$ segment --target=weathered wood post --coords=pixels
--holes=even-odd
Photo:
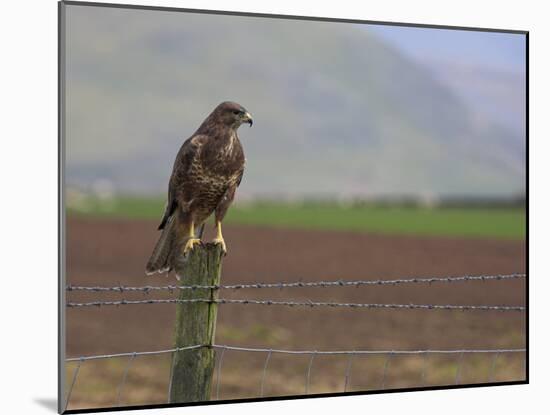
[[[209,401],[215,362],[215,352],[213,348],[203,347],[201,348],[174,352],[171,374],[170,403],[186,402]],[[196,345],[212,345],[214,341],[217,313],[217,303],[198,302],[196,303],[177,303],[176,308],[175,341],[175,348]],[[210,244],[195,246],[186,259],[181,258],[175,267],[175,271],[181,277],[179,285],[219,285],[221,272],[222,250],[220,245]],[[178,298],[182,300],[191,299],[217,299],[219,290],[201,289],[186,289],[180,290]]]

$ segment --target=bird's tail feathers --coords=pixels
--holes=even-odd
[[[169,272],[171,269],[170,257],[173,249],[173,245],[175,241],[175,223],[174,216],[170,216],[167,220],[160,236],[146,265],[146,275],[152,275],[159,272],[160,274]]]

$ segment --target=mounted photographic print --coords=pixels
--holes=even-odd
[[[125,409],[233,402],[528,383],[527,330],[527,32],[336,19],[72,2],[59,2],[60,159],[59,412],[74,413],[116,408]]]

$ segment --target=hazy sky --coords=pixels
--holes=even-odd
[[[525,35],[504,33],[424,28],[378,25],[369,25],[369,29],[373,31],[419,61],[440,62],[450,61],[483,67],[497,71],[520,73],[525,73]]]
[[[526,76],[525,72],[526,48],[525,35],[519,34],[473,31],[421,28],[380,25],[368,25],[370,30],[431,71],[471,105],[490,116],[496,121],[519,132],[525,129],[525,90]]]
[[[240,197],[289,196],[367,197],[385,195],[512,195],[524,191],[525,163],[525,79],[521,36],[480,32],[455,31],[202,14],[71,5],[67,7],[66,134],[67,184],[89,190],[96,183],[110,183],[120,193],[164,194],[176,151],[214,107],[223,100],[237,100],[255,116],[254,128],[240,130],[247,159],[246,173],[239,192]]]

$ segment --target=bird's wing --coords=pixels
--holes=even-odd
[[[236,186],[237,188],[240,184],[242,180],[244,173],[244,166],[243,166],[240,172],[239,176],[237,180]]]
[[[168,201],[165,207],[165,210],[160,224],[157,229],[160,230],[164,229],[166,224],[168,220],[175,210],[177,206],[177,201],[173,198],[171,196],[171,192],[169,191]]]
[[[168,199],[162,220],[158,228],[159,230],[164,228],[168,220],[177,208],[177,193],[182,191],[184,183],[191,165],[198,156],[200,152],[200,149],[208,137],[204,135],[195,135],[186,140],[181,147],[176,157],[169,182]]]

